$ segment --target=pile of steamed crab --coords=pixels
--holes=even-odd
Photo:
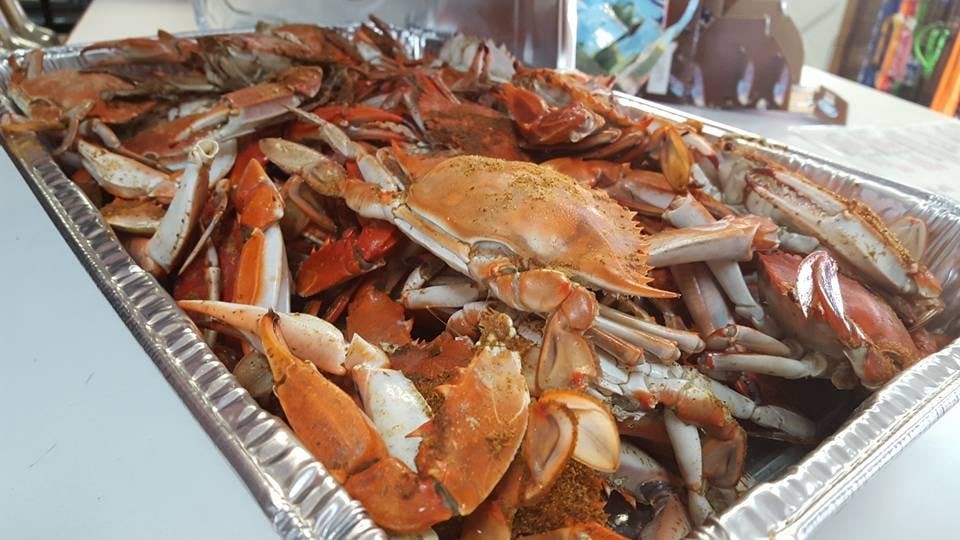
[[[13,57],[9,96],[21,112],[3,117],[3,131],[40,133],[137,262],[164,284],[240,382],[264,407],[282,417],[327,470],[388,533],[481,538],[681,538],[752,486],[744,464],[751,444],[811,445],[827,434],[820,418],[841,395],[865,396],[943,345],[946,338],[923,327],[942,307],[939,282],[920,262],[926,238],[924,223],[908,217],[889,224],[859,201],[845,199],[733,141],[706,138],[695,124],[680,124],[620,107],[606,79],[522,66],[494,43],[458,35],[418,59],[376,19],[349,32],[299,24],[263,27],[250,34],[122,40],[91,45],[87,70],[44,71],[41,50]]]

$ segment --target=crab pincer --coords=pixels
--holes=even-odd
[[[901,371],[914,364],[920,356],[910,334],[889,304],[855,280],[838,273],[836,264],[826,251],[815,251],[802,260],[798,256],[781,253],[760,255],[761,273],[761,290],[771,310],[801,343],[835,360],[847,359],[860,383],[869,388],[879,387]]]
[[[274,377],[274,389],[290,425],[308,448],[364,507],[378,524],[397,534],[418,532],[451,517],[470,514],[489,495],[514,459],[526,431],[530,396],[521,369],[519,355],[501,341],[509,336],[487,332],[473,350],[472,358],[456,379],[435,389],[443,396],[443,403],[423,422],[424,415],[409,414],[399,420],[376,408],[378,388],[389,387],[392,399],[421,404],[424,400],[399,371],[390,370],[385,353],[356,335],[349,344],[335,327],[310,315],[277,313],[256,306],[204,301],[183,301],[179,305],[191,313],[205,315],[240,332],[265,353]],[[317,365],[333,373],[350,372],[358,383],[366,412],[358,407],[352,397],[318,371]],[[386,424],[420,441],[415,453],[403,440],[406,450],[395,452],[397,438],[377,430]],[[504,332],[512,331],[512,324],[505,315],[499,315]]]

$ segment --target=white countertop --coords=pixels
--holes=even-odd
[[[0,538],[225,538],[271,538],[273,527],[240,480],[114,312],[60,236],[6,155],[0,155],[0,252],[5,254],[0,268],[5,314],[0,321],[0,349],[5,357],[7,391],[0,393],[4,413],[3,442],[0,446]],[[814,533],[813,539],[868,538],[954,538],[957,521],[948,508],[960,502],[960,435],[960,411],[958,407],[906,448]],[[189,3],[170,0],[133,1],[95,0],[71,36],[73,42],[151,34],[159,27],[176,32],[195,28]],[[804,84],[824,83],[851,103],[850,125],[903,125],[935,121],[944,117],[920,107],[816,70],[804,70]],[[814,151],[820,150],[809,139],[797,136],[789,127],[805,121],[785,114],[696,110],[698,114]],[[892,171],[870,170],[876,174],[896,179]]]

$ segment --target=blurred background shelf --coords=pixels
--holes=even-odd
[[[79,20],[91,2],[90,0],[21,0],[21,4],[24,10],[33,22],[50,29],[60,34],[68,34]]]

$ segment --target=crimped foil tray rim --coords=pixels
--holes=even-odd
[[[83,266],[168,381],[240,475],[276,529],[284,538],[384,538],[384,533],[307,452],[284,423],[262,410],[205,345],[195,326],[158,283],[131,260],[97,210],[77,186],[64,175],[35,135],[5,133],[0,140],[26,181]],[[960,400],[960,345],[956,342],[907,370],[861,405],[843,427],[775,481],[759,485],[721,515],[712,517],[692,535],[697,538],[804,538],[882,466]],[[706,135],[734,137],[742,144],[752,145],[783,163],[795,160],[834,176],[846,176],[850,182],[867,182],[938,205],[945,211],[960,217],[960,205],[951,199],[852,169],[817,155],[761,139],[748,132],[619,92],[617,97],[627,106],[678,121],[692,119],[702,124]],[[47,49],[48,57],[64,59],[81,56],[82,44]],[[178,34],[182,37],[221,34],[222,30]],[[12,110],[8,97],[1,95],[0,113]],[[9,82],[9,66],[0,66],[0,82]],[[425,38],[436,37],[434,32],[411,29]]]

